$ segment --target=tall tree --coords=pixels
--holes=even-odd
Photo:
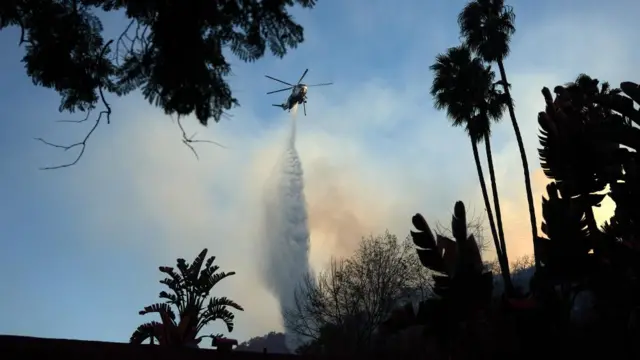
[[[170,114],[180,117],[194,114],[202,125],[207,125],[210,120],[219,121],[224,112],[239,104],[226,80],[232,69],[223,51],[228,50],[244,62],[252,62],[264,57],[267,47],[273,55],[281,57],[304,41],[302,26],[295,22],[288,11],[295,5],[312,9],[316,0],[187,1],[59,0],[17,0],[5,2],[0,8],[0,30],[13,26],[21,28],[19,43],[25,45],[26,53],[23,59],[27,74],[36,85],[54,89],[61,95],[60,111],[88,111],[97,107],[101,101],[105,109],[96,121],[96,126],[102,120],[108,122],[111,110],[104,96],[110,92],[120,97],[140,88],[146,100]],[[104,38],[102,23],[98,15],[100,11],[122,13],[130,22],[119,37],[111,39]],[[86,140],[72,147],[84,147]]]
[[[465,46],[449,48],[445,54],[440,54],[436,57],[436,61],[430,68],[435,73],[431,91],[437,109],[446,111],[454,126],[464,126],[470,138],[475,162],[483,197],[487,211],[491,230],[506,289],[512,289],[505,249],[496,230],[493,213],[487,190],[477,145],[482,140],[488,140],[490,133],[490,119],[494,117],[500,107],[497,99],[488,98],[491,88],[492,72],[483,64],[482,59],[472,56],[470,49]],[[493,166],[491,166],[494,200],[498,203]],[[487,149],[487,156],[491,158],[490,143],[486,141]]]
[[[415,248],[408,238],[402,242],[386,231],[383,235],[364,237],[354,255],[346,259],[333,260],[330,267],[314,277],[308,276],[296,291],[295,302],[292,308],[287,311],[284,317],[286,328],[304,340],[309,340],[305,349],[310,352],[322,348],[327,352],[335,351],[342,352],[349,350],[356,352],[368,350],[376,342],[374,337],[379,325],[388,317],[393,309],[400,304],[416,299],[421,300],[432,295],[428,284],[429,274],[415,255]]]
[[[535,242],[538,237],[536,216],[530,178],[529,167],[521,133],[516,119],[513,102],[510,92],[510,88],[503,62],[510,52],[510,43],[511,37],[515,32],[515,14],[510,6],[505,5],[505,0],[475,0],[468,3],[459,14],[458,19],[461,34],[467,46],[474,51],[486,62],[498,64],[503,88],[507,98],[507,106],[516,137],[523,166],[533,240]],[[536,267],[539,267],[539,262],[536,258]]]
[[[160,282],[170,289],[171,293],[162,291],[159,296],[167,301],[145,307],[139,314],[158,313],[161,318],[161,322],[153,321],[141,325],[135,330],[130,339],[131,343],[140,344],[149,339],[153,344],[156,339],[160,345],[181,346],[197,346],[203,338],[217,338],[223,335],[208,335],[198,336],[199,332],[207,325],[217,320],[222,320],[230,333],[234,328],[234,315],[228,308],[243,311],[242,307],[233,301],[225,297],[209,297],[214,286],[224,279],[235,274],[235,272],[218,272],[219,266],[213,264],[216,257],[212,256],[205,260],[208,249],[204,249],[196,258],[192,264],[188,264],[184,259],[177,259],[177,272],[174,268],[165,266],[159,267],[160,271],[169,276]],[[177,308],[178,317],[174,312],[170,306]]]
[[[504,112],[507,103],[505,94],[496,90],[494,84],[495,75],[490,67],[486,67],[483,71],[478,73],[478,77],[475,81],[480,90],[484,90],[484,94],[479,100],[475,117],[472,121],[479,124],[481,128],[486,129],[483,136],[492,189],[498,233],[503,257],[505,264],[509,264],[508,255],[503,227],[499,197],[491,147],[491,128],[489,124],[500,121]],[[507,290],[512,290],[508,284],[505,284]]]

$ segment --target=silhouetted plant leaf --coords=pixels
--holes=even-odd
[[[154,338],[162,345],[191,346],[197,345],[203,339],[197,335],[205,326],[216,320],[223,320],[229,331],[233,330],[234,315],[228,308],[243,311],[242,307],[235,302],[225,297],[209,297],[212,288],[222,279],[235,274],[234,272],[224,273],[216,273],[218,267],[213,264],[215,257],[206,258],[207,249],[203,249],[191,265],[183,259],[177,259],[177,273],[173,268],[164,266],[159,268],[161,272],[169,275],[170,277],[160,281],[171,289],[173,293],[161,292],[160,297],[167,300],[166,302],[145,307],[139,314],[143,315],[152,312],[159,313],[162,321],[161,326],[156,328]],[[138,333],[134,333],[131,340],[141,342],[147,339]],[[174,304],[178,310],[178,317],[169,306]],[[149,331],[150,327],[146,326],[144,331]]]
[[[159,339],[163,331],[161,323],[153,321],[141,325],[135,330],[130,339],[130,343],[135,344],[141,344],[145,341],[153,338],[155,339]]]

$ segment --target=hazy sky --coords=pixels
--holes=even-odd
[[[72,161],[75,155],[46,147],[32,139],[41,136],[52,142],[76,142],[90,126],[54,122],[69,117],[57,113],[59,98],[54,92],[34,87],[24,73],[16,29],[0,32],[1,97],[0,148],[0,333],[126,342],[137,325],[155,318],[137,316],[137,311],[158,300],[157,293],[162,290],[158,265],[174,265],[177,256],[191,260],[206,246],[223,269],[239,273],[218,286],[215,294],[231,297],[247,308],[237,315],[237,327],[231,337],[242,339],[279,329],[278,305],[256,279],[262,190],[284,144],[288,115],[269,104],[282,102],[286,95],[264,95],[280,87],[263,74],[295,82],[306,67],[308,83],[334,81],[334,86],[309,90],[308,117],[300,116],[298,145],[306,176],[312,246],[311,263],[318,269],[333,255],[347,255],[362,236],[388,229],[403,238],[410,230],[410,216],[420,211],[431,221],[448,221],[454,201],[462,200],[479,215],[483,208],[469,141],[461,129],[451,128],[443,113],[435,112],[428,92],[432,77],[428,69],[437,54],[458,43],[456,17],[465,0],[407,0],[396,2],[377,0],[321,0],[315,10],[295,13],[306,30],[307,42],[282,60],[269,57],[248,66],[233,58],[232,88],[243,106],[233,111],[233,118],[203,129],[190,118],[187,130],[200,138],[220,141],[229,149],[199,144],[200,162],[181,144],[178,126],[135,94],[123,99],[109,98],[114,112],[111,125],[101,126],[89,144],[84,159],[74,168],[41,172],[37,168]],[[537,211],[546,180],[539,169],[536,114],[544,107],[540,88],[565,83],[583,72],[615,84],[634,79],[640,58],[635,36],[640,30],[637,20],[640,4],[630,0],[601,1],[583,0],[511,1],[517,14],[517,35],[513,38],[512,55],[506,62],[531,168]],[[494,126],[493,148],[509,251],[511,258],[531,252],[529,224],[520,158],[509,120]],[[111,36],[125,26],[122,18],[112,15],[105,22]]]

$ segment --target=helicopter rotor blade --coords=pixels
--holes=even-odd
[[[306,69],[299,80],[297,84],[300,84],[303,79],[306,75],[309,69]]]
[[[311,87],[324,86],[333,85],[333,83],[320,83],[322,84],[307,85],[307,87]]]
[[[294,87],[289,87],[287,88],[281,89],[273,91],[267,92],[267,94],[271,94],[280,92],[290,90]]]
[[[306,102],[303,102],[303,111],[305,116],[307,115],[306,108]]]
[[[275,78],[268,75],[266,75],[264,76],[270,79],[281,83],[292,87],[295,86],[291,84],[281,80]]]

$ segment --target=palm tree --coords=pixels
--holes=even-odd
[[[499,92],[495,89],[494,83],[495,75],[489,66],[481,73],[482,77],[479,76],[477,84],[483,89],[485,89],[485,93],[483,97],[483,101],[478,104],[478,113],[473,121],[482,124],[489,124],[500,121],[504,112],[507,103],[506,94]],[[485,148],[491,181],[498,232],[502,252],[503,260],[509,270],[509,263],[503,227],[497,184],[492,156],[490,126],[482,125],[488,129],[484,133]],[[505,288],[512,290],[508,287]]]
[[[459,14],[458,19],[461,34],[467,46],[474,51],[486,62],[491,63],[496,62],[499,68],[502,84],[507,100],[507,106],[516,137],[523,166],[533,239],[534,243],[538,237],[536,217],[527,157],[519,127],[516,118],[512,99],[503,60],[509,55],[510,49],[509,41],[515,32],[515,14],[510,6],[505,5],[505,0],[475,0],[468,3]],[[536,256],[536,269],[541,264]]]
[[[490,119],[494,117],[500,108],[498,98],[489,98],[493,76],[489,68],[485,67],[481,59],[477,57],[473,57],[470,49],[464,46],[449,48],[445,54],[439,54],[436,58],[436,62],[429,68],[435,73],[431,91],[437,109],[446,111],[454,126],[464,126],[470,138],[480,184],[489,220],[491,230],[506,289],[510,291],[512,287],[506,255],[506,250],[499,239],[496,228],[485,182],[477,145],[482,140],[488,141],[490,133]],[[490,166],[495,203],[498,204],[497,192],[492,160],[490,160]],[[487,148],[487,156],[491,158],[490,142],[486,142]],[[499,222],[501,229],[501,220]]]
[[[196,258],[192,264],[188,264],[184,259],[177,259],[177,272],[171,267],[162,266],[158,269],[169,277],[159,281],[170,289],[171,293],[162,291],[159,296],[167,301],[146,307],[138,314],[159,313],[161,318],[161,322],[152,321],[139,326],[131,336],[130,343],[140,344],[147,340],[153,344],[156,339],[160,345],[183,346],[197,346],[203,338],[220,338],[222,334],[198,336],[198,334],[206,325],[219,319],[225,323],[229,332],[233,331],[234,323],[234,315],[228,308],[244,311],[242,307],[233,301],[225,297],[209,297],[210,293],[214,286],[224,279],[235,274],[235,272],[218,272],[219,267],[213,263],[216,257],[212,256],[205,261],[207,249],[204,249]],[[176,307],[179,317],[179,321],[173,311],[171,306]]]

